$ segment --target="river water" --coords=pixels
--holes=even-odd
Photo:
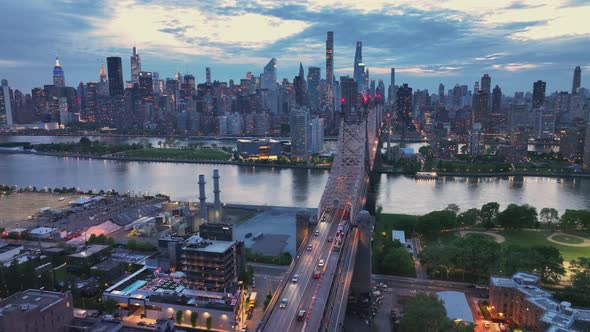
[[[16,154],[0,154],[0,184],[45,187],[78,187],[83,190],[114,189],[120,192],[165,193],[178,200],[196,200],[198,195],[197,174],[206,174],[208,200],[213,197],[212,178],[213,169],[220,169],[221,197],[223,202],[232,203],[302,207],[317,207],[329,174],[327,170],[285,169],[246,166],[224,165],[111,161]],[[376,184],[376,204],[383,206],[383,212],[420,214],[445,207],[452,202],[464,209],[478,207],[489,201],[497,201],[503,207],[511,203],[534,205],[539,210],[544,207],[554,207],[561,212],[569,208],[590,208],[590,179],[568,179],[536,177],[469,178],[465,177],[444,177],[434,180],[419,180],[404,176],[382,174]],[[29,141],[37,143],[79,140],[75,137],[0,137],[0,141]],[[140,142],[141,138],[101,138],[112,143]],[[204,143],[233,146],[234,142],[210,140]]]

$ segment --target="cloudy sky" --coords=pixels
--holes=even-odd
[[[50,83],[55,55],[60,56],[68,85],[97,80],[99,68],[107,56],[123,56],[125,78],[129,79],[129,57],[132,45],[136,45],[142,57],[142,70],[159,72],[161,77],[172,77],[176,71],[195,74],[198,81],[204,81],[205,66],[211,67],[213,80],[242,79],[248,70],[258,75],[271,57],[278,58],[279,78],[296,76],[300,60],[304,66],[320,66],[324,77],[326,31],[334,31],[336,76],[352,74],[355,41],[363,40],[363,60],[370,69],[372,78],[382,78],[389,85],[389,67],[397,69],[396,84],[409,83],[411,87],[436,91],[441,82],[449,89],[456,83],[473,85],[485,72],[508,94],[518,91],[530,91],[534,80],[546,79],[548,91],[570,90],[573,70],[576,65],[583,66],[582,86],[590,87],[590,0],[527,0],[523,1],[491,0],[231,0],[36,0],[14,1],[3,1],[0,23],[0,78],[6,78],[13,87],[25,90]]]

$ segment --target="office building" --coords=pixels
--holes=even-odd
[[[472,121],[473,127],[477,123],[479,123],[481,127],[484,127],[486,122],[487,117],[488,95],[485,91],[481,90],[474,94],[473,98],[472,111]]]
[[[181,270],[186,274],[187,283],[191,289],[204,290],[216,292],[226,292],[235,289],[238,284],[238,277],[243,268],[244,262],[244,255],[243,242],[231,241],[208,240],[198,236],[191,236],[185,243],[181,250],[181,262],[182,266]]]
[[[321,76],[319,67],[308,67],[307,85],[307,89],[309,105],[312,110],[318,110],[320,107],[320,82]]]
[[[264,67],[264,71],[262,75],[261,86],[262,89],[266,89],[270,91],[276,90],[277,84],[277,60],[273,57]]]
[[[440,83],[438,89],[438,93],[439,103],[444,105],[445,103],[445,87],[443,83]]]
[[[391,68],[390,77],[390,83],[388,91],[388,96],[387,98],[389,103],[393,105],[395,102],[395,91],[396,93],[395,84],[395,68]]]
[[[27,332],[46,331],[65,332],[70,331],[71,325],[73,318],[73,300],[70,293],[61,293],[42,290],[28,289],[8,297],[0,301],[0,331],[18,331]]]
[[[356,83],[354,79],[347,77],[340,77],[340,98],[341,112],[346,113],[356,112],[358,107],[358,102],[359,94],[357,81]]]
[[[489,305],[492,318],[507,319],[513,321],[525,330],[536,331],[561,331],[565,332],[576,331],[587,331],[590,327],[590,309],[574,308],[567,302],[559,302],[553,299],[551,294],[538,286],[539,277],[527,273],[517,272],[511,278],[491,276],[490,280]]]
[[[206,222],[199,226],[199,236],[206,240],[231,241],[233,241],[233,224],[214,223]]]
[[[138,82],[139,86],[139,92],[142,97],[144,100],[149,102],[153,101],[153,81],[152,74],[153,73],[149,72],[140,71],[139,74]]]
[[[133,84],[139,84],[139,81],[141,69],[141,63],[140,56],[137,52],[135,45],[133,48],[133,53],[130,59],[131,76],[131,80]]]
[[[576,66],[574,70],[572,88],[572,92],[570,92],[574,95],[579,93],[579,90],[581,86],[581,70],[580,66]]]
[[[552,109],[543,107],[536,109],[538,119],[537,126],[537,137],[543,139],[548,139],[553,138],[555,131],[555,121],[556,123],[555,115]]]
[[[291,111],[289,125],[290,123],[291,137],[291,159],[300,159],[307,160],[308,152],[308,130],[309,114],[306,108],[296,108]]]
[[[358,91],[364,92],[365,88],[364,81],[365,83],[365,67],[362,60],[362,41],[357,41],[356,46],[354,62],[354,67],[353,78],[357,85]]]
[[[53,85],[56,87],[60,88],[64,88],[65,86],[65,77],[63,69],[60,64],[59,57],[56,57],[55,64],[53,71]]]
[[[334,46],[333,31],[328,31],[327,33],[326,46],[326,81],[328,85],[330,89],[334,80],[333,62],[334,56]]]
[[[539,80],[536,83],[535,81],[533,86],[532,107],[534,108],[538,108],[542,107],[545,101],[545,94],[546,82]]]
[[[3,84],[0,88],[0,126],[12,126],[14,123],[14,114],[12,108],[11,92],[8,86]]]
[[[484,74],[481,79],[481,85],[480,90],[484,91],[484,93],[489,94],[491,93],[491,77],[488,75],[490,74]],[[477,88],[473,90],[477,92]]]
[[[501,109],[502,97],[502,92],[499,86],[497,85],[496,85],[493,90],[492,95],[492,113],[496,113],[494,114],[500,113]]]
[[[560,130],[559,151],[563,157],[571,162],[578,162],[583,160],[584,148],[585,141],[586,129],[585,121],[580,121],[569,126],[565,127]]]
[[[398,119],[400,120],[405,128],[410,128],[412,124],[412,109],[413,111],[412,102],[412,88],[407,85],[409,84],[404,84],[398,88],[396,96],[396,106]]]
[[[122,96],[124,91],[124,85],[122,67],[122,61],[120,57],[108,57],[107,60],[108,80],[109,84],[109,92],[110,96]]]
[[[293,87],[294,85],[295,95],[295,104],[302,107],[307,105],[307,97],[305,80],[303,76],[299,75],[294,78]]]
[[[583,162],[582,166],[584,170],[590,170],[590,124],[588,124],[586,128],[583,157]]]
[[[322,118],[316,117],[311,120],[310,125],[310,137],[309,152],[312,154],[320,153],[323,149],[324,137],[324,119]]]
[[[205,72],[206,80],[206,84],[209,85],[211,84],[211,71],[210,67],[206,67],[206,74]]]

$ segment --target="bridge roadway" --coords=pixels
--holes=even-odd
[[[338,264],[339,252],[332,251],[334,242],[328,242],[329,237],[335,238],[338,226],[343,221],[344,210],[338,209],[326,215],[326,222],[318,222],[317,226],[309,237],[307,243],[301,244],[306,247],[311,244],[312,251],[303,250],[290,274],[285,276],[289,281],[277,298],[277,302],[264,326],[264,331],[307,331],[307,324],[316,325],[315,320],[320,320],[326,302],[328,298],[330,283],[321,283],[324,278],[333,278]],[[297,315],[300,310],[306,310],[305,321],[297,321]],[[321,279],[313,279],[314,271],[322,271]],[[288,301],[286,308],[280,308],[280,303],[285,297]],[[299,277],[298,283],[294,283],[290,281],[296,273]],[[318,267],[319,259],[324,259],[326,264],[322,267]],[[316,229],[320,232],[318,236],[313,235]]]

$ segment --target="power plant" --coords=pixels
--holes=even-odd
[[[214,196],[214,200],[213,209],[209,210],[206,202],[205,185],[205,175],[201,174],[198,181],[199,187],[199,215],[202,221],[217,222],[221,222],[223,218],[222,215],[222,207],[220,199],[219,171],[216,168],[213,172]]]

